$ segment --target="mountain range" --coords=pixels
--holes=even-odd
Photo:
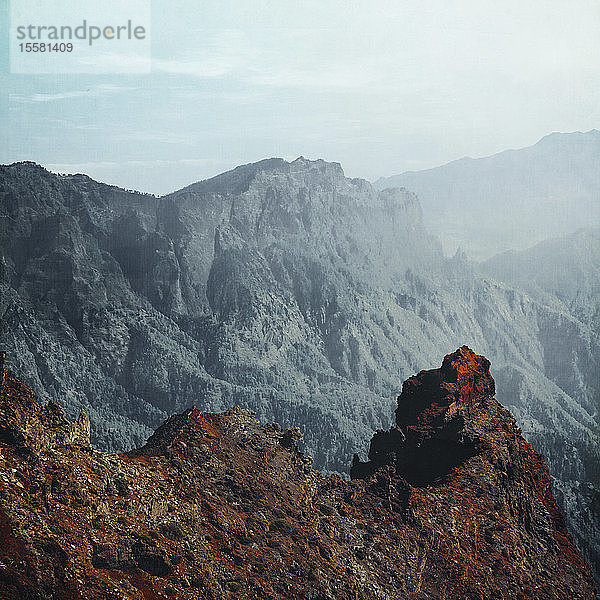
[[[547,457],[557,497],[580,549],[596,570],[600,562],[600,514],[598,466],[599,349],[597,312],[589,302],[592,279],[572,303],[549,286],[539,292],[507,278],[498,263],[473,264],[463,252],[445,258],[441,245],[427,230],[417,195],[403,189],[376,189],[364,180],[346,178],[339,164],[300,158],[292,162],[270,159],[241,167],[158,199],[99,183],[84,175],[55,175],[30,162],[0,167],[0,336],[11,369],[32,385],[40,401],[58,400],[72,419],[83,409],[92,421],[91,442],[103,450],[126,450],[140,445],[165,418],[196,404],[202,411],[223,411],[234,405],[253,410],[261,421],[279,421],[283,427],[300,426],[304,433],[303,447],[319,470],[344,472],[353,453],[365,456],[372,431],[387,426],[401,382],[424,365],[437,365],[448,349],[466,344],[493,360],[498,400],[514,413],[528,440]]]
[[[561,133],[550,134],[531,147],[506,151],[488,157],[475,159],[466,157],[432,169],[404,173],[378,180],[375,185],[381,189],[388,187],[405,187],[416,193],[421,201],[428,228],[441,239],[447,252],[453,253],[459,247],[475,260],[483,260],[512,249],[522,250],[546,239],[570,234],[582,227],[600,227],[600,131],[592,130],[587,132]]]

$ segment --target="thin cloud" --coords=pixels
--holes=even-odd
[[[214,78],[223,76],[233,71],[233,65],[226,61],[221,61],[214,58],[209,61],[190,61],[168,60],[153,60],[153,70],[156,71],[179,75],[185,75],[200,78]]]
[[[257,48],[253,46],[242,31],[231,29],[225,29],[211,34],[203,40],[201,45],[179,56],[166,59],[162,58],[153,58],[153,71],[201,78],[218,78],[235,73],[242,74],[256,58]]]
[[[89,68],[89,73],[94,74],[142,74],[151,72],[152,61],[149,55],[133,53],[132,54],[103,52],[103,53],[77,57],[73,63],[73,72],[78,73],[85,69],[84,74]]]
[[[36,93],[26,96],[15,94],[10,94],[10,100],[15,102],[30,103],[34,103],[53,102],[78,98],[87,98],[100,96],[106,94],[112,94],[129,92],[138,88],[127,86],[120,86],[113,84],[101,84],[82,90],[73,90],[55,93]]]

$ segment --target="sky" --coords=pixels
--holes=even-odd
[[[290,160],[302,156],[340,162],[348,176],[371,179],[428,168],[465,156],[483,156],[532,144],[553,131],[585,131],[600,127],[600,0],[502,0],[369,0],[277,0],[151,0],[150,67],[142,73],[16,73],[9,62],[10,0],[0,0],[3,45],[0,51],[0,164],[30,159],[58,172],[83,172],[99,180],[160,195],[237,166],[275,155]],[[81,6],[98,6],[97,0],[78,0]],[[64,8],[74,0],[53,1]]]

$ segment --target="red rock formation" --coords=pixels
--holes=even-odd
[[[166,421],[141,449],[122,455],[99,453],[89,447],[89,424],[84,416],[72,426],[55,403],[42,408],[33,400],[31,390],[9,375],[0,393],[0,598],[120,599],[155,600],[159,598],[200,599],[250,598],[324,600],[498,598],[594,598],[593,582],[568,533],[554,501],[544,460],[523,440],[511,415],[496,402],[488,361],[464,347],[445,359],[441,369],[422,372],[405,383],[396,414],[397,427],[374,435],[368,464],[355,460],[352,481],[320,476],[296,447],[297,429],[282,430],[277,424],[262,426],[246,411],[235,409],[217,415],[191,409]]]

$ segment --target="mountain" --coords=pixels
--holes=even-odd
[[[42,401],[58,400],[72,419],[82,410],[91,418],[91,441],[98,448],[121,451],[140,445],[164,419],[195,404],[203,411],[218,412],[235,405],[254,410],[260,420],[300,426],[305,434],[302,446],[321,470],[344,472],[353,453],[364,455],[371,432],[386,425],[400,382],[424,364],[438,364],[447,348],[467,344],[493,359],[499,401],[515,414],[528,440],[548,458],[556,492],[580,547],[594,568],[600,564],[600,528],[597,476],[598,440],[598,333],[592,321],[561,302],[550,303],[504,282],[482,276],[463,254],[446,259],[437,240],[427,233],[419,201],[413,193],[389,189],[377,192],[367,181],[346,178],[339,164],[300,158],[292,162],[270,159],[238,168],[159,199],[103,185],[83,175],[57,176],[30,162],[0,167],[0,340],[12,370],[23,374]]]
[[[566,306],[576,311],[578,305],[587,306],[600,297],[600,229],[584,228],[564,237],[548,239],[522,251],[510,251],[496,255],[480,264],[479,268],[484,274],[506,282],[525,290],[531,295],[550,302],[555,298]]]
[[[370,463],[353,462],[353,482],[332,474],[326,478],[311,469],[311,461],[297,450],[298,428],[282,430],[278,424],[262,425],[246,410],[234,409],[216,415],[191,408],[165,421],[141,448],[122,454],[104,454],[89,447],[89,420],[83,415],[71,424],[57,403],[38,405],[31,390],[2,367],[0,381],[0,541],[0,595],[7,600],[26,598],[131,599],[307,598],[329,600],[488,598],[593,599],[595,595],[590,571],[574,545],[551,492],[551,482],[545,462],[522,437],[512,416],[493,398],[494,386],[487,360],[464,347],[445,358],[441,368],[422,372],[406,381],[396,409],[396,427],[373,437]]]
[[[415,172],[408,172],[379,180],[375,185],[380,189],[387,187],[404,187],[416,193],[421,201],[427,225],[433,233],[439,236],[448,251],[453,253],[459,246],[474,260],[482,260],[511,249],[523,249],[547,238],[565,235],[584,227],[600,227],[600,131],[592,130],[585,133],[552,133],[531,147],[505,151],[492,156],[478,159],[464,158],[433,169]]]
[[[158,200],[97,183],[84,176],[58,177],[30,163],[5,167],[1,176],[2,213],[18,226],[1,230],[3,299],[1,339],[42,398],[64,398],[71,416],[84,408],[98,425],[91,431],[94,442],[105,448],[121,448],[140,443],[163,418],[200,399],[206,409],[221,410],[236,402],[254,408],[262,418],[296,414],[296,422],[313,422],[308,440],[322,439],[322,431],[341,430],[330,450],[314,443],[310,447],[321,466],[341,469],[357,443],[383,422],[398,375],[398,362],[410,369],[405,356],[393,360],[388,374],[379,374],[373,357],[364,365],[362,346],[378,343],[360,336],[361,321],[384,320],[379,327],[387,331],[401,307],[394,301],[388,318],[383,307],[388,297],[367,298],[374,285],[392,287],[411,263],[422,271],[443,259],[440,247],[422,226],[420,208],[413,195],[400,192],[377,193],[366,181],[346,179],[339,165],[301,159],[290,163],[276,158],[240,168]],[[381,348],[373,351],[390,355],[393,341],[378,332]],[[339,403],[324,400],[331,389]],[[369,305],[373,301],[380,303],[380,311]]]
[[[547,327],[539,332],[547,338],[548,353],[545,359],[553,380],[573,397],[588,397],[591,402],[588,407],[589,414],[594,415],[594,439],[598,439],[598,412],[600,405],[600,374],[595,363],[581,364],[574,370],[572,360],[578,351],[572,346],[573,338],[569,330],[575,324],[586,327],[591,333],[586,343],[590,344],[590,358],[598,354],[600,335],[600,229],[584,229],[564,237],[547,240],[525,250],[502,253],[478,265],[478,269],[486,276],[501,280],[525,290],[532,299],[549,309],[572,315],[575,320],[569,325],[565,322],[561,326]],[[600,506],[600,454],[597,442],[593,442],[583,452],[586,456],[585,476],[574,472],[567,476],[571,459],[568,451],[563,452],[551,438],[551,433],[538,423],[533,411],[524,406],[515,409],[525,430],[537,430],[538,434],[528,433],[530,439],[537,439],[536,446],[540,451],[550,453],[553,472],[564,472],[563,481],[570,479],[571,484],[556,483],[556,493],[565,495],[563,502],[571,504],[570,512],[582,516],[571,520],[571,529],[585,546],[588,540],[600,539],[600,529],[591,514],[597,514]],[[518,393],[519,384],[507,382],[503,397],[507,407],[514,408],[507,396]]]

